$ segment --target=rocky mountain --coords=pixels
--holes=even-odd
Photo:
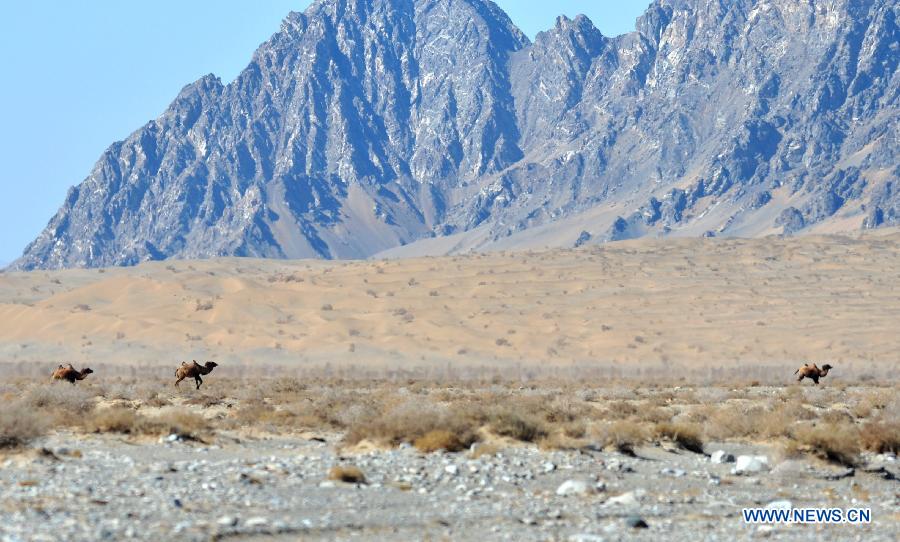
[[[277,33],[257,50],[247,68],[227,86],[211,74],[187,86],[164,113],[106,151],[85,181],[70,190],[61,209],[13,267],[19,269],[128,265],[151,259],[234,256],[345,258],[552,245],[571,246],[644,236],[751,236],[841,231],[900,224],[899,5],[891,0],[655,0],[638,20],[634,33],[604,37],[586,17],[563,18],[531,43],[490,0],[319,0],[303,13],[290,13]]]

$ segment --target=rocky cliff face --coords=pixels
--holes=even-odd
[[[899,5],[889,0],[657,0],[637,22],[636,32],[613,38],[603,36],[586,17],[562,18],[532,43],[489,0],[320,0],[303,13],[290,13],[279,32],[258,49],[248,67],[227,87],[210,75],[186,87],[163,114],[105,152],[87,179],[70,191],[61,209],[13,267],[19,269],[127,265],[150,259],[237,256],[360,258],[406,244],[441,246],[440,251],[512,246],[585,244],[647,235],[753,235],[834,231],[900,225]]]

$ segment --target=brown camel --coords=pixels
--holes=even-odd
[[[181,381],[187,378],[194,378],[196,383],[196,389],[199,389],[202,383],[201,375],[208,375],[217,365],[215,362],[209,361],[202,365],[193,360],[191,364],[182,361],[182,365],[174,372],[177,379],[175,386],[177,387]]]
[[[808,378],[814,381],[817,386],[820,378],[827,376],[828,373],[832,366],[826,363],[821,369],[814,364],[805,364],[793,373],[799,375],[798,382],[802,382],[803,378]]]
[[[80,371],[76,370],[71,364],[67,364],[67,366],[59,365],[57,369],[55,369],[52,375],[52,379],[57,380],[65,380],[74,385],[76,380],[83,380],[90,374],[94,372],[89,368],[85,368]]]

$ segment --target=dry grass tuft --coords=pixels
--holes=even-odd
[[[430,453],[442,450],[449,452],[459,452],[468,449],[476,440],[473,433],[467,433],[461,436],[458,434],[442,429],[436,429],[428,432],[414,441],[414,446],[421,452],[426,453]]]
[[[595,427],[592,435],[596,440],[598,446],[605,449],[613,449],[621,453],[629,455],[634,455],[634,448],[643,444],[649,440],[649,435],[647,429],[642,425],[634,423],[622,421],[614,421],[616,422],[602,424]]]
[[[328,473],[328,479],[350,484],[366,484],[366,478],[362,470],[355,466],[349,465],[339,465],[331,468]]]
[[[28,389],[23,396],[23,401],[35,409],[44,410],[50,410],[75,415],[90,411],[93,407],[94,395],[82,387],[74,386],[64,383],[54,383],[34,386]]]
[[[44,434],[46,427],[45,421],[26,404],[19,401],[0,409],[0,448],[14,448],[26,445],[36,438]]]
[[[524,442],[533,442],[548,437],[549,431],[545,423],[535,416],[521,413],[514,409],[507,407],[501,407],[490,413],[489,427],[493,433]]]
[[[89,432],[98,433],[114,432],[128,434],[135,433],[141,419],[133,409],[119,406],[96,410],[90,417],[85,420],[84,429]]]
[[[798,451],[808,453],[827,461],[847,466],[855,466],[859,463],[860,443],[860,431],[853,425],[847,423],[839,424],[830,423],[811,427],[803,425],[792,432],[794,442],[787,445],[789,451]]]
[[[404,443],[416,443],[422,439],[422,446],[439,444],[438,432],[449,433],[453,438],[445,436],[444,441],[449,444],[452,439],[456,441],[456,447],[466,447],[477,440],[476,429],[476,421],[461,410],[437,405],[424,405],[419,401],[409,401],[395,406],[383,415],[371,410],[350,421],[344,442],[352,445],[364,440],[370,440],[394,446]],[[431,432],[436,434],[425,439]]]
[[[871,421],[862,426],[860,430],[860,444],[865,449],[877,453],[900,453],[900,421],[893,420],[889,421],[879,420]]]
[[[704,453],[703,444],[704,444],[701,431],[698,425],[683,423],[662,423],[655,426],[654,430],[656,438],[668,439],[675,443],[681,448],[700,454]]]

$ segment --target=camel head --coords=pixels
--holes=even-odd
[[[94,372],[92,369],[88,368],[84,368],[81,372],[81,374],[85,376]]]
[[[210,361],[208,361],[205,363],[205,367],[210,370],[211,370],[219,365],[218,364],[214,362]]]
[[[827,372],[834,367],[828,364],[824,364],[822,367],[822,371],[823,369],[826,373]]]

